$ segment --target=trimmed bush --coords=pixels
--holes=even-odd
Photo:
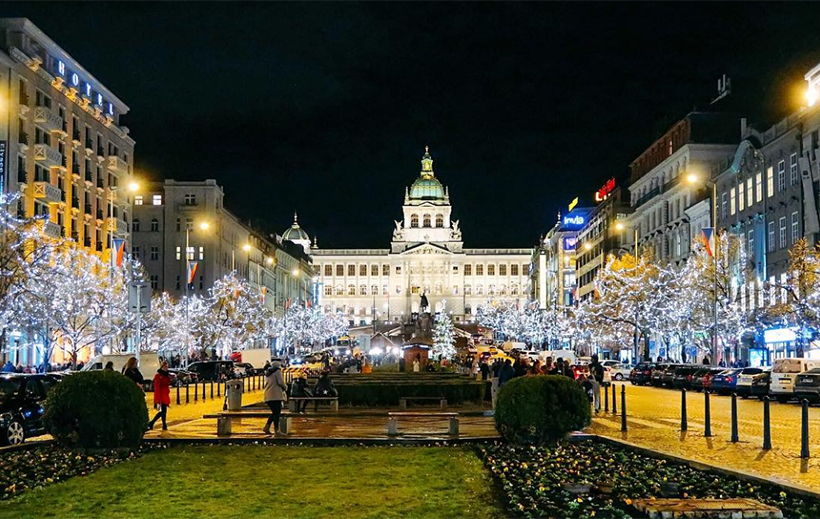
[[[148,422],[148,413],[144,394],[131,380],[116,372],[104,371],[78,372],[65,377],[50,393],[46,401],[44,420],[46,428],[60,444],[73,447],[98,448],[135,447],[140,444]]]
[[[582,388],[568,377],[554,375],[521,377],[510,380],[499,391],[495,414],[496,427],[503,436],[513,442],[538,445],[551,444],[563,438],[567,433],[585,428],[591,423],[591,415],[589,401]]]
[[[445,397],[450,404],[458,404],[466,402],[480,402],[484,399],[485,383],[465,379],[425,381],[422,377],[406,376],[404,381],[390,380],[356,381],[345,381],[334,379],[334,383],[338,391],[340,404],[345,404],[371,406],[397,406],[401,397],[416,397],[420,396],[437,397]]]

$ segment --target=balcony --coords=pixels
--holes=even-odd
[[[117,156],[108,156],[108,169],[113,172],[120,173],[128,173],[128,164],[124,160]]]
[[[62,200],[62,190],[48,182],[38,181],[40,182],[34,182],[34,197],[43,199],[50,204],[59,204]]]
[[[52,112],[49,108],[41,106],[35,107],[35,113],[34,118],[35,122],[48,131],[61,131],[63,124],[62,118],[57,114]]]
[[[42,233],[52,238],[60,238],[62,234],[62,230],[60,225],[54,223],[46,220],[39,220],[38,225]]]
[[[34,144],[34,159],[50,168],[57,168],[62,166],[62,154],[58,151],[50,146],[45,144]]]

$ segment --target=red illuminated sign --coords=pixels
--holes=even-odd
[[[595,202],[601,202],[605,200],[614,191],[616,186],[614,177],[606,182],[604,186],[603,186],[596,192],[595,197]]]

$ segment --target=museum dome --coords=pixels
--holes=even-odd
[[[301,241],[307,241],[308,245],[310,243],[310,239],[307,233],[299,226],[298,221],[298,215],[294,212],[294,220],[292,226],[284,231],[282,235],[282,239],[298,243]]]
[[[441,183],[435,178],[432,166],[433,160],[429,152],[429,147],[425,147],[425,153],[421,161],[422,167],[419,178],[414,181],[409,191],[409,198],[414,199],[429,200],[442,199],[446,198],[445,190]]]

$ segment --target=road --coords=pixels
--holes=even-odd
[[[615,383],[618,394],[618,417],[602,412],[594,418],[590,432],[627,441],[667,453],[727,468],[743,471],[808,487],[820,493],[820,407],[809,408],[809,422],[810,452],[814,457],[807,462],[800,462],[801,407],[797,403],[779,404],[774,401],[770,404],[772,448],[769,452],[762,449],[763,433],[763,403],[756,399],[737,399],[739,443],[731,443],[731,397],[712,395],[710,399],[712,438],[704,437],[704,394],[690,391],[687,396],[688,432],[681,433],[681,391],[626,384],[628,429],[626,433],[620,432],[620,388],[625,384]]]

